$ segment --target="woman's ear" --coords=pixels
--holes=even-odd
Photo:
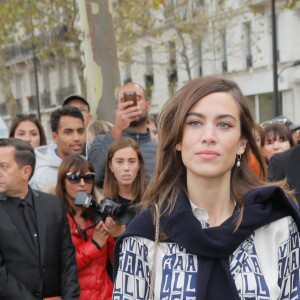
[[[238,149],[237,154],[241,154],[240,155],[244,153],[246,148],[247,142],[249,142],[245,139],[241,139],[239,142],[239,146]]]
[[[181,151],[182,147],[181,149],[181,143],[177,144],[176,143],[175,149],[176,147],[176,151]]]

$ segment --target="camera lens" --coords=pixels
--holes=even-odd
[[[131,217],[131,213],[130,212],[126,207],[122,206],[117,206],[111,211],[111,215],[114,220],[119,224],[122,224],[120,225],[126,224],[130,221]]]

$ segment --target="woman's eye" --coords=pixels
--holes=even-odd
[[[188,122],[188,124],[194,127],[197,127],[201,125],[201,122],[199,121],[194,121],[196,120]]]
[[[223,128],[227,129],[225,128],[230,128],[230,125],[227,123],[222,122],[218,124],[219,127]]]

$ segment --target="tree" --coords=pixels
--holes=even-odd
[[[84,33],[83,46],[86,65],[88,96],[92,101],[92,111],[97,112],[97,116],[101,119],[112,121],[114,116],[116,101],[116,91],[120,84],[119,75],[119,71],[113,23],[108,0],[86,1],[80,0],[80,11],[81,27]]]
[[[170,55],[172,58],[172,51],[181,58],[182,63],[189,79],[192,79],[192,69],[196,63],[189,54],[189,48],[192,42],[199,43],[203,37],[207,32],[208,25],[208,21],[205,14],[205,8],[201,1],[189,0],[154,1],[146,0],[142,0],[124,1],[120,0],[114,2],[114,19],[116,36],[120,61],[126,63],[134,62],[143,64],[144,62],[142,58],[139,62],[135,55],[140,50],[137,46],[138,41],[144,38],[150,40],[153,49],[164,44],[166,48],[171,46]],[[175,70],[178,66],[171,57],[169,61],[170,66],[167,71],[167,75],[169,79],[169,84],[170,92],[174,91],[177,80],[177,74]],[[176,47],[174,47],[170,41],[176,41]],[[166,68],[166,62],[161,62],[162,66]],[[168,40],[164,35],[168,31]],[[147,79],[144,84],[147,86]],[[133,57],[135,57],[135,61],[133,61]]]
[[[76,67],[83,95],[86,93],[85,86],[85,81],[83,75],[83,70],[84,66],[81,57],[80,45],[81,41],[81,35],[76,23],[78,20],[78,8],[75,0],[54,0],[50,1],[44,0],[12,0],[1,3],[0,16],[1,21],[0,36],[1,50],[6,61],[10,59],[10,50],[17,45],[21,49],[28,49],[32,51],[36,48],[36,54],[40,61],[51,55],[55,55],[63,57],[74,62]],[[14,103],[11,88],[8,92],[10,85],[5,81],[9,79],[1,77],[2,85],[6,88],[5,97],[8,102],[11,115],[15,114],[17,105]],[[11,74],[11,69],[6,65],[1,64],[0,69],[0,73]]]

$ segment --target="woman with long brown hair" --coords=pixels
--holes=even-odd
[[[283,299],[300,297],[299,264],[300,258],[299,246],[300,240],[299,233],[300,219],[299,212],[292,195],[281,183],[271,184],[256,176],[248,167],[248,155],[250,150],[264,171],[263,160],[254,137],[254,122],[244,96],[236,83],[218,77],[208,77],[190,81],[165,104],[159,117],[157,161],[153,178],[142,200],[142,204],[145,209],[128,225],[124,234],[117,241],[115,248],[115,278],[113,298],[152,299],[195,299],[199,300],[242,299]],[[130,257],[132,268],[128,268],[127,262]]]
[[[127,225],[136,214],[137,210],[137,206],[140,202],[145,191],[146,183],[145,167],[141,151],[138,144],[132,139],[128,137],[122,137],[115,140],[111,145],[109,149],[106,161],[105,176],[103,188],[103,197],[109,198],[115,202],[127,208],[127,211],[130,217]],[[124,230],[126,226],[117,224],[111,217],[108,217],[105,222],[105,228],[114,236],[119,236]]]
[[[85,158],[77,154],[73,154],[68,156],[63,160],[59,169],[56,190],[56,195],[65,202],[67,208],[72,240],[76,250],[76,257],[78,269],[78,277],[81,290],[80,300],[90,300],[111,299],[113,285],[106,268],[107,260],[113,261],[113,249],[115,241],[108,233],[105,229],[102,221],[97,223],[98,212],[91,207],[87,208],[80,205],[75,205],[75,199],[78,192],[82,192],[86,193],[96,200],[94,184],[95,173],[93,168]]]

